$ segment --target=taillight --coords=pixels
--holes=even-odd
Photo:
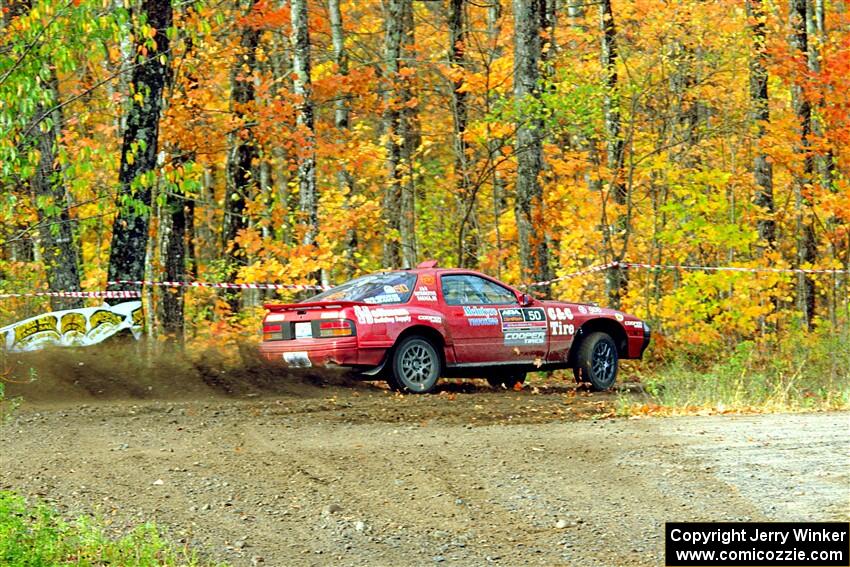
[[[319,337],[333,337],[350,336],[354,335],[354,331],[353,322],[349,320],[331,320],[319,322]]]
[[[279,324],[264,324],[263,329],[263,341],[282,340],[283,336],[282,326]]]

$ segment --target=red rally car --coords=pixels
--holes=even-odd
[[[385,378],[392,388],[411,393],[432,392],[440,376],[463,377],[486,377],[493,386],[510,388],[523,381],[528,371],[573,368],[577,379],[589,383],[596,391],[610,388],[616,380],[619,359],[640,359],[650,340],[649,325],[629,314],[585,304],[535,299],[482,273],[461,269],[440,269],[435,261],[427,261],[415,269],[383,272],[357,278],[298,304],[267,304],[260,353],[270,361],[279,361],[291,367],[336,366],[349,368],[364,377]]]

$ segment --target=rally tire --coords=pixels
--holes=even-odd
[[[402,340],[393,351],[390,371],[387,381],[392,389],[400,392],[421,394],[433,392],[442,370],[441,359],[437,350],[431,342],[421,336],[411,336]]]
[[[518,384],[523,384],[526,379],[526,372],[513,372],[486,378],[491,387],[498,390],[512,390]]]
[[[589,383],[592,389],[596,391],[603,391],[612,387],[615,383],[618,371],[618,355],[615,341],[605,332],[595,332],[587,336],[579,346],[574,371],[577,380]]]

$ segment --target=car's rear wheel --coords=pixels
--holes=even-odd
[[[607,390],[615,383],[618,371],[618,355],[616,345],[613,340],[606,332],[596,332],[587,336],[582,342],[577,353],[576,364],[574,371],[577,381],[589,383],[593,390],[600,391]]]
[[[441,359],[434,345],[426,339],[418,336],[411,336],[402,340],[394,350],[390,375],[387,381],[391,388],[399,391],[413,393],[427,393],[433,391],[441,373]]]
[[[509,390],[514,388],[518,384],[524,384],[526,377],[526,372],[512,372],[486,378],[491,387],[498,389],[505,389]]]

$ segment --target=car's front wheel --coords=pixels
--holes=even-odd
[[[579,346],[576,361],[576,366],[574,370],[577,380],[590,383],[593,390],[599,391],[606,390],[614,385],[618,371],[618,355],[616,345],[613,340],[607,333],[596,332],[587,336]]]
[[[426,339],[416,336],[411,336],[402,340],[394,351],[393,355],[391,372],[388,381],[391,388],[399,391],[413,393],[427,393],[433,391],[441,373],[441,359],[434,345]]]

